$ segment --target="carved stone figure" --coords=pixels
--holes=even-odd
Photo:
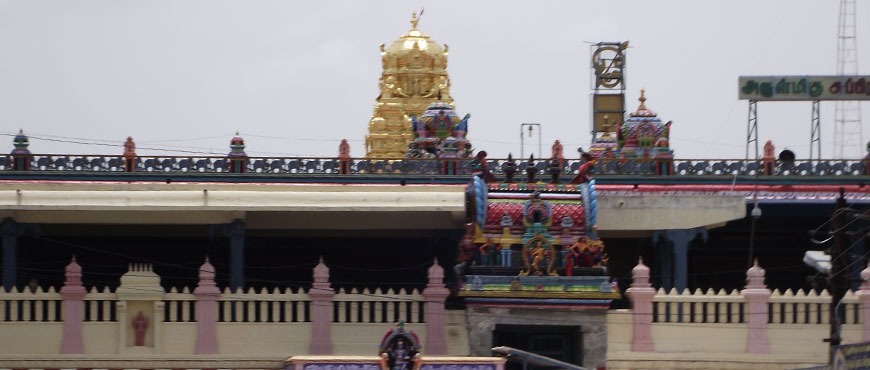
[[[149,324],[149,322],[147,318],[141,310],[140,310],[134,318],[131,323],[134,330],[134,346],[145,346],[145,338]]]

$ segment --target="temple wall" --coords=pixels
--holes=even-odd
[[[386,331],[395,327],[395,323],[378,323],[376,324],[351,324],[335,325],[332,327],[333,343],[333,350],[335,355],[355,355],[366,354],[376,352],[378,343],[382,340]],[[406,330],[414,331],[419,337],[425,354],[426,345],[425,341],[426,335],[426,324],[405,324]]]
[[[457,356],[467,356],[471,354],[470,349],[469,327],[465,310],[446,310],[445,315],[447,349],[449,354]]]
[[[57,353],[57,350],[60,346],[60,341],[62,334],[62,323],[57,323],[13,322],[15,323],[3,323],[0,330],[0,350],[4,353],[25,353],[42,354]]]
[[[311,335],[311,323],[225,323],[217,325],[217,341],[220,354],[253,355],[278,355],[307,354]]]

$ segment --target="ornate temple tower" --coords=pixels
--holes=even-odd
[[[420,116],[429,105],[438,101],[453,106],[453,100],[450,94],[450,81],[446,70],[448,46],[441,47],[427,35],[417,29],[418,17],[413,12],[411,22],[412,28],[389,46],[380,45],[383,69],[382,75],[379,81],[380,91],[368,128],[370,133],[366,136],[366,158],[400,158],[404,156],[413,137],[410,115]]]

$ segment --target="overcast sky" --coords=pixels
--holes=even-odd
[[[20,128],[30,135],[33,153],[117,154],[126,136],[135,138],[140,154],[227,153],[229,141],[237,130],[245,138],[249,156],[335,156],[340,139],[349,139],[353,156],[365,155],[363,143],[381,75],[379,43],[389,44],[409,29],[410,12],[426,8],[418,27],[440,44],[449,44],[448,71],[458,114],[472,113],[468,135],[475,147],[497,158],[520,153],[520,123],[540,123],[545,156],[555,138],[563,142],[569,155],[590,144],[590,42],[630,40],[627,58],[627,109],[635,110],[640,88],[647,89],[647,106],[665,120],[672,120],[671,144],[678,158],[744,158],[748,102],[737,100],[737,80],[739,75],[827,75],[836,73],[839,0],[775,1],[739,0],[715,1],[397,1],[24,1],[0,0],[0,134],[7,151],[12,149],[12,137]],[[779,150],[788,147],[801,159],[808,156],[811,103],[759,103],[759,138],[773,140]],[[866,73],[870,60],[870,2],[858,0],[859,73]],[[834,103],[822,103],[823,157],[833,157]],[[525,153],[538,152],[537,136],[525,139]],[[851,150],[852,157],[864,156],[862,137]],[[870,118],[870,106],[864,102],[864,122]]]

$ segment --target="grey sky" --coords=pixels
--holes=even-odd
[[[121,154],[121,144],[128,135],[136,139],[140,154],[227,153],[230,139],[237,130],[245,138],[249,155],[334,156],[341,138],[351,141],[353,156],[361,156],[381,71],[378,44],[391,42],[410,28],[410,13],[426,7],[419,28],[441,44],[450,44],[448,68],[459,114],[472,113],[468,134],[476,149],[487,150],[493,158],[520,153],[520,123],[542,123],[543,152],[547,155],[554,139],[561,139],[569,155],[589,144],[590,42],[630,40],[627,57],[628,110],[635,110],[640,88],[647,89],[647,105],[664,120],[673,120],[671,143],[678,158],[743,158],[746,136],[747,101],[737,101],[737,78],[741,75],[835,74],[839,0],[799,1],[481,1],[204,1],[0,1],[0,134],[15,134],[20,127],[32,136],[30,149],[35,153]],[[801,158],[808,156],[811,103],[759,103],[760,138],[791,149]],[[833,103],[822,103],[823,155],[832,157]],[[858,45],[870,44],[870,2],[858,0]],[[50,134],[56,139],[79,138],[111,147],[46,141]],[[862,73],[870,59],[870,46],[858,49]],[[538,152],[536,136],[526,140],[525,153]],[[0,136],[0,149],[12,150],[11,136]],[[852,157],[863,156],[862,148],[853,149]],[[169,152],[143,150],[161,147]],[[865,123],[870,111],[864,103]]]

